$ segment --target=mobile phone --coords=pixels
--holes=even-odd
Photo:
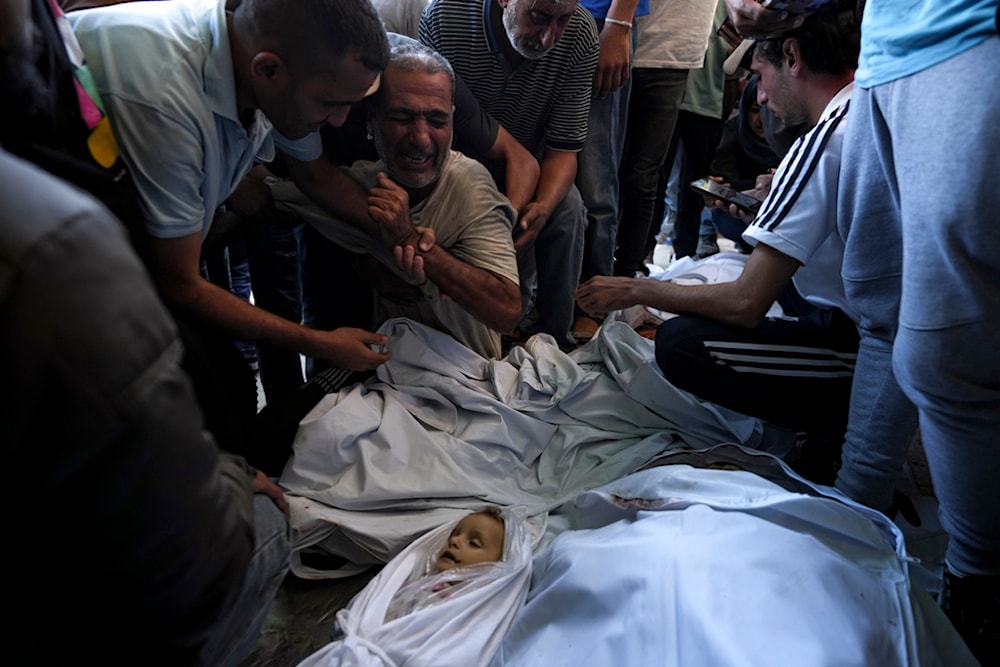
[[[696,180],[691,183],[691,188],[701,194],[707,194],[727,203],[736,205],[740,209],[752,213],[756,213],[762,202],[757,199],[732,188],[706,178],[702,178]]]

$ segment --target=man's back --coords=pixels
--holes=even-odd
[[[253,544],[249,478],[245,470],[222,473],[217,448],[203,432],[188,380],[178,368],[180,349],[175,329],[117,221],[91,199],[28,164],[0,151],[0,334],[0,410],[9,493],[19,506],[10,528],[20,545],[10,552],[18,576],[9,577],[3,587],[5,606],[3,651],[16,651],[9,664],[56,664],[92,654],[111,664],[130,658],[157,664],[193,663],[217,616],[230,604],[241,583]],[[56,643],[44,635],[56,609],[67,620]],[[98,602],[107,611],[95,616],[91,608]]]

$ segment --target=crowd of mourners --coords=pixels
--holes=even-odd
[[[796,434],[795,470],[891,517],[902,505],[898,485],[915,436],[925,450],[948,544],[938,600],[981,663],[1000,662],[1000,340],[999,188],[1000,146],[1000,10],[997,0],[815,0],[804,7],[749,0],[0,0],[0,337],[1,413],[17,537],[1,652],[7,664],[50,664],[91,655],[113,665],[139,654],[152,664],[237,665],[253,645],[289,565],[288,505],[277,482],[299,420],[323,395],[368,378],[391,356],[380,324],[404,316],[445,332],[482,357],[497,359],[536,333],[571,353],[607,319],[636,305],[674,314],[655,331],[655,360],[667,381],[697,396]],[[652,252],[665,232],[677,258],[705,258],[727,237],[746,262],[735,281],[685,285],[649,277]],[[688,188],[703,177],[754,198],[753,206]],[[47,636],[55,600],[66,619],[57,643]]]

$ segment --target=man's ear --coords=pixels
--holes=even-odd
[[[501,8],[506,9],[510,2],[510,0],[496,0],[498,4]]]
[[[792,37],[784,40],[782,44],[782,55],[787,67],[792,75],[799,75],[802,65],[801,47],[797,38]]]
[[[280,56],[272,52],[265,51],[256,53],[251,61],[250,72],[257,87],[282,87],[287,84],[288,76],[287,68]]]

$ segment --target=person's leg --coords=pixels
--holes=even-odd
[[[302,287],[299,246],[303,223],[289,226],[287,218],[280,224],[263,224],[255,226],[247,235],[246,244],[255,304],[267,311],[296,323],[302,322]],[[300,355],[293,350],[267,345],[258,345],[260,377],[267,403],[276,400],[279,396],[300,386],[304,381]]]
[[[637,271],[643,271],[656,200],[664,195],[660,185],[660,172],[665,161],[687,81],[688,70],[635,68],[632,73],[633,79],[626,130],[625,145],[620,167],[620,216],[614,272],[618,275],[634,276]]]
[[[995,484],[1000,470],[1000,354],[996,323],[1000,308],[995,248],[1000,236],[995,220],[1000,194],[991,179],[1000,167],[1000,154],[982,148],[1000,143],[1000,130],[991,114],[1000,102],[1000,80],[993,64],[1000,59],[1000,39],[995,35],[979,46],[925,71],[870,91],[856,91],[844,159],[848,202],[868,203],[867,208],[845,208],[841,225],[847,239],[850,265],[845,261],[844,274],[848,296],[866,312],[898,312],[898,330],[882,337],[892,345],[892,367],[903,391],[919,407],[921,435],[940,508],[941,523],[949,535],[941,606],[983,664],[994,664],[1000,656],[1000,501]],[[854,159],[868,155],[876,159],[868,174],[857,174]],[[945,89],[969,91],[975,96],[934,96],[927,93]],[[896,304],[887,299],[886,286],[895,287]],[[874,192],[867,199],[858,195],[864,187]],[[882,301],[867,300],[875,293]]]
[[[678,209],[673,234],[673,246],[676,257],[680,258],[696,254],[702,212],[704,205],[702,196],[692,191],[688,186],[694,180],[708,175],[709,166],[715,154],[723,125],[721,120],[681,110],[675,131],[683,145],[683,157],[680,176],[680,187],[678,193]]]
[[[1000,125],[996,124],[995,110],[1000,107],[1000,75],[994,65],[1000,61],[1000,38],[996,34],[981,45],[925,71],[876,90],[875,95],[887,113],[899,174],[907,174],[899,183],[903,231],[903,267],[900,314],[893,363],[902,388],[920,410],[921,435],[941,509],[942,524],[950,536],[947,566],[958,575],[1000,576],[1000,496],[995,489],[1000,473],[1000,270],[998,263],[1000,192],[994,177],[1000,170],[1000,152],[983,148],[1000,145]],[[971,96],[928,96],[926,92],[947,89],[969,91]]]
[[[315,328],[328,330],[343,326],[370,329],[373,325],[373,299],[371,286],[354,270],[350,260],[350,253],[331,241],[307,224],[303,229],[300,246],[302,278],[302,314],[303,324]],[[324,360],[306,358],[306,377],[311,378],[331,365]]]
[[[584,281],[596,275],[612,275],[617,234],[619,192],[618,171],[624,144],[631,79],[621,89],[603,97],[593,97],[591,101],[587,140],[579,154],[576,183],[587,209],[587,221],[584,256],[580,281]],[[632,31],[632,40],[635,41],[636,31]]]
[[[891,143],[882,117],[869,91],[855,88],[844,145],[838,197],[838,225],[845,242],[842,276],[849,305],[859,316],[858,328],[861,338],[852,391],[848,425],[836,487],[848,497],[881,511],[888,511],[917,425],[917,410],[901,391],[891,365],[891,355],[898,322],[902,248],[901,227],[898,206],[898,188],[895,178],[887,178],[892,162]]]
[[[703,208],[700,223],[696,256],[700,258],[704,258],[721,252],[718,243],[718,233],[712,220],[711,211]]]
[[[919,409],[921,436],[940,509],[941,522],[949,537],[941,605],[982,665],[1000,663],[1000,497],[996,487],[1000,474],[1000,292],[1000,267],[996,261],[1000,230],[996,222],[1000,199],[994,176],[1000,171],[1000,152],[984,148],[1000,146],[1000,131],[994,112],[1000,105],[1000,38],[995,34],[983,44],[932,68],[874,91],[887,109],[899,171],[907,176],[899,181],[903,229],[903,270],[899,328],[893,353],[893,365],[902,388]],[[964,90],[970,95],[927,96],[927,91]]]
[[[828,311],[825,321],[766,320],[754,329],[730,326],[694,316],[679,316],[666,320],[657,330],[655,346],[656,360],[665,377],[673,384],[704,399],[792,430],[841,437],[846,421],[853,365],[858,339],[853,323],[839,311]]]
[[[752,247],[742,239],[742,234],[748,225],[740,219],[719,208],[710,208],[709,214],[713,227],[718,234],[734,242],[741,253],[748,254],[752,251]]]
[[[225,667],[236,666],[248,652],[259,635],[278,589],[288,572],[290,549],[290,528],[286,518],[269,497],[258,493],[254,498],[254,552],[246,573],[241,591],[230,610],[215,626],[202,652],[203,664]]]
[[[190,378],[208,430],[222,449],[235,454],[244,454],[248,445],[247,430],[257,411],[257,388],[254,374],[232,339],[207,326],[194,322],[177,313],[173,313],[184,348],[182,367]]]
[[[586,222],[586,209],[578,190],[574,185],[555,210],[534,243],[537,277],[536,305],[540,316],[536,326],[537,331],[552,334],[561,348],[575,348],[575,342],[570,333],[574,318],[575,306],[574,294],[579,283],[580,267],[582,262],[584,229]]]

